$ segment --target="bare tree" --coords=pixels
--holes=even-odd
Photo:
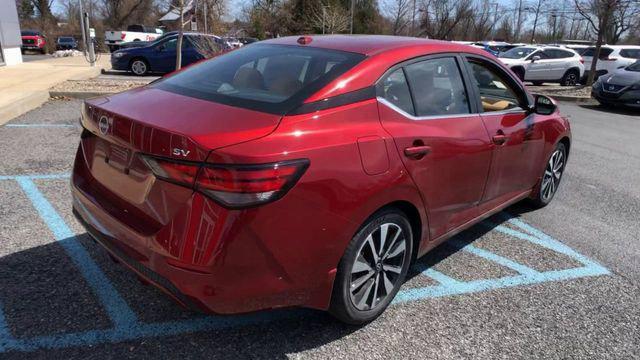
[[[322,33],[327,33],[331,34],[338,33],[345,31],[349,28],[350,21],[349,14],[345,9],[337,4],[324,5],[321,3],[312,10],[309,20],[313,28],[321,29]]]
[[[586,20],[590,28],[597,36],[596,45],[590,70],[587,79],[586,85],[589,86],[593,83],[596,71],[598,58],[599,58],[606,31],[608,27],[609,27],[615,12],[620,7],[622,0],[574,0],[577,12]]]
[[[472,0],[425,0],[422,4],[422,17],[421,24],[423,35],[427,35],[429,38],[440,39],[451,39],[453,32],[464,19],[473,16],[472,5]]]
[[[408,27],[412,21],[411,14],[412,16],[412,8],[415,0],[393,0],[386,3],[383,9],[383,13],[391,19],[392,25],[391,29],[393,35],[397,35],[405,33]]]
[[[632,29],[635,24],[639,21],[640,15],[640,2],[636,0],[622,0],[613,12],[611,21],[607,28],[605,36],[606,38],[606,42],[610,44],[615,44],[619,42],[623,34]]]
[[[535,42],[536,30],[538,23],[542,5],[544,0],[537,0],[536,7],[535,5],[534,12],[534,21],[531,35],[531,39],[530,42],[533,43]]]

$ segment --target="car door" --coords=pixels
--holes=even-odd
[[[539,168],[536,164],[541,164],[544,145],[544,139],[542,130],[535,122],[535,114],[528,110],[531,100],[519,83],[506,72],[502,67],[490,60],[479,56],[467,56],[465,59],[468,70],[474,80],[473,87],[474,100],[478,103],[481,113],[481,117],[492,140],[493,155],[487,185],[482,199],[483,203],[497,204],[519,195],[533,187],[537,180]]]
[[[191,64],[204,58],[199,51],[200,46],[203,42],[199,40],[200,36],[185,36],[184,39],[182,49],[182,66],[187,66]]]
[[[476,207],[482,196],[490,166],[492,146],[481,117],[476,111],[478,105],[469,102],[468,90],[461,74],[462,58],[456,55],[439,55],[411,61],[392,68],[380,80],[377,85],[380,118],[383,126],[393,137],[398,151],[407,170],[424,198],[429,219],[430,239],[435,239],[463,224],[476,216]]]
[[[548,76],[548,80],[556,80],[561,79],[566,71],[570,66],[567,56],[571,58],[573,54],[567,52],[559,49],[550,49],[546,51],[549,56],[548,65],[549,63]]]
[[[549,67],[548,60],[548,55],[543,50],[539,50],[527,56],[527,61],[529,62],[526,66],[525,76],[525,80],[545,80],[549,78],[547,72]],[[536,60],[533,58],[537,56],[541,58]]]
[[[166,72],[170,72],[175,70],[176,58],[177,36],[167,39],[156,46],[152,55],[150,59],[150,66],[153,71]]]

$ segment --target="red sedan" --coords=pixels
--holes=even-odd
[[[525,199],[538,208],[549,204],[558,188],[570,149],[570,123],[558,113],[554,101],[544,96],[531,96],[513,73],[483,50],[447,42],[384,36],[285,37],[248,46],[193,66],[144,87],[85,102],[82,113],[83,130],[72,176],[73,210],[90,234],[116,258],[185,306],[208,312],[228,314],[299,305],[328,311],[345,322],[358,324],[373,320],[385,310],[401,286],[411,263],[451,236],[510,205]]]

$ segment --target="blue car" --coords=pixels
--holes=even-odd
[[[140,76],[145,75],[151,72],[158,73],[166,73],[174,71],[176,67],[176,51],[178,36],[174,35],[161,38],[143,47],[127,48],[115,51],[111,55],[111,65],[114,70],[126,70]],[[195,33],[188,33],[183,35],[182,54],[182,65],[183,67],[203,59],[210,58],[224,50],[215,36]]]

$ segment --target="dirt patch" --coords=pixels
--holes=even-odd
[[[50,91],[59,92],[111,92],[115,93],[146,85],[152,81],[147,79],[135,80],[121,80],[99,79],[93,79],[89,80],[69,80],[59,84],[50,89]]]

